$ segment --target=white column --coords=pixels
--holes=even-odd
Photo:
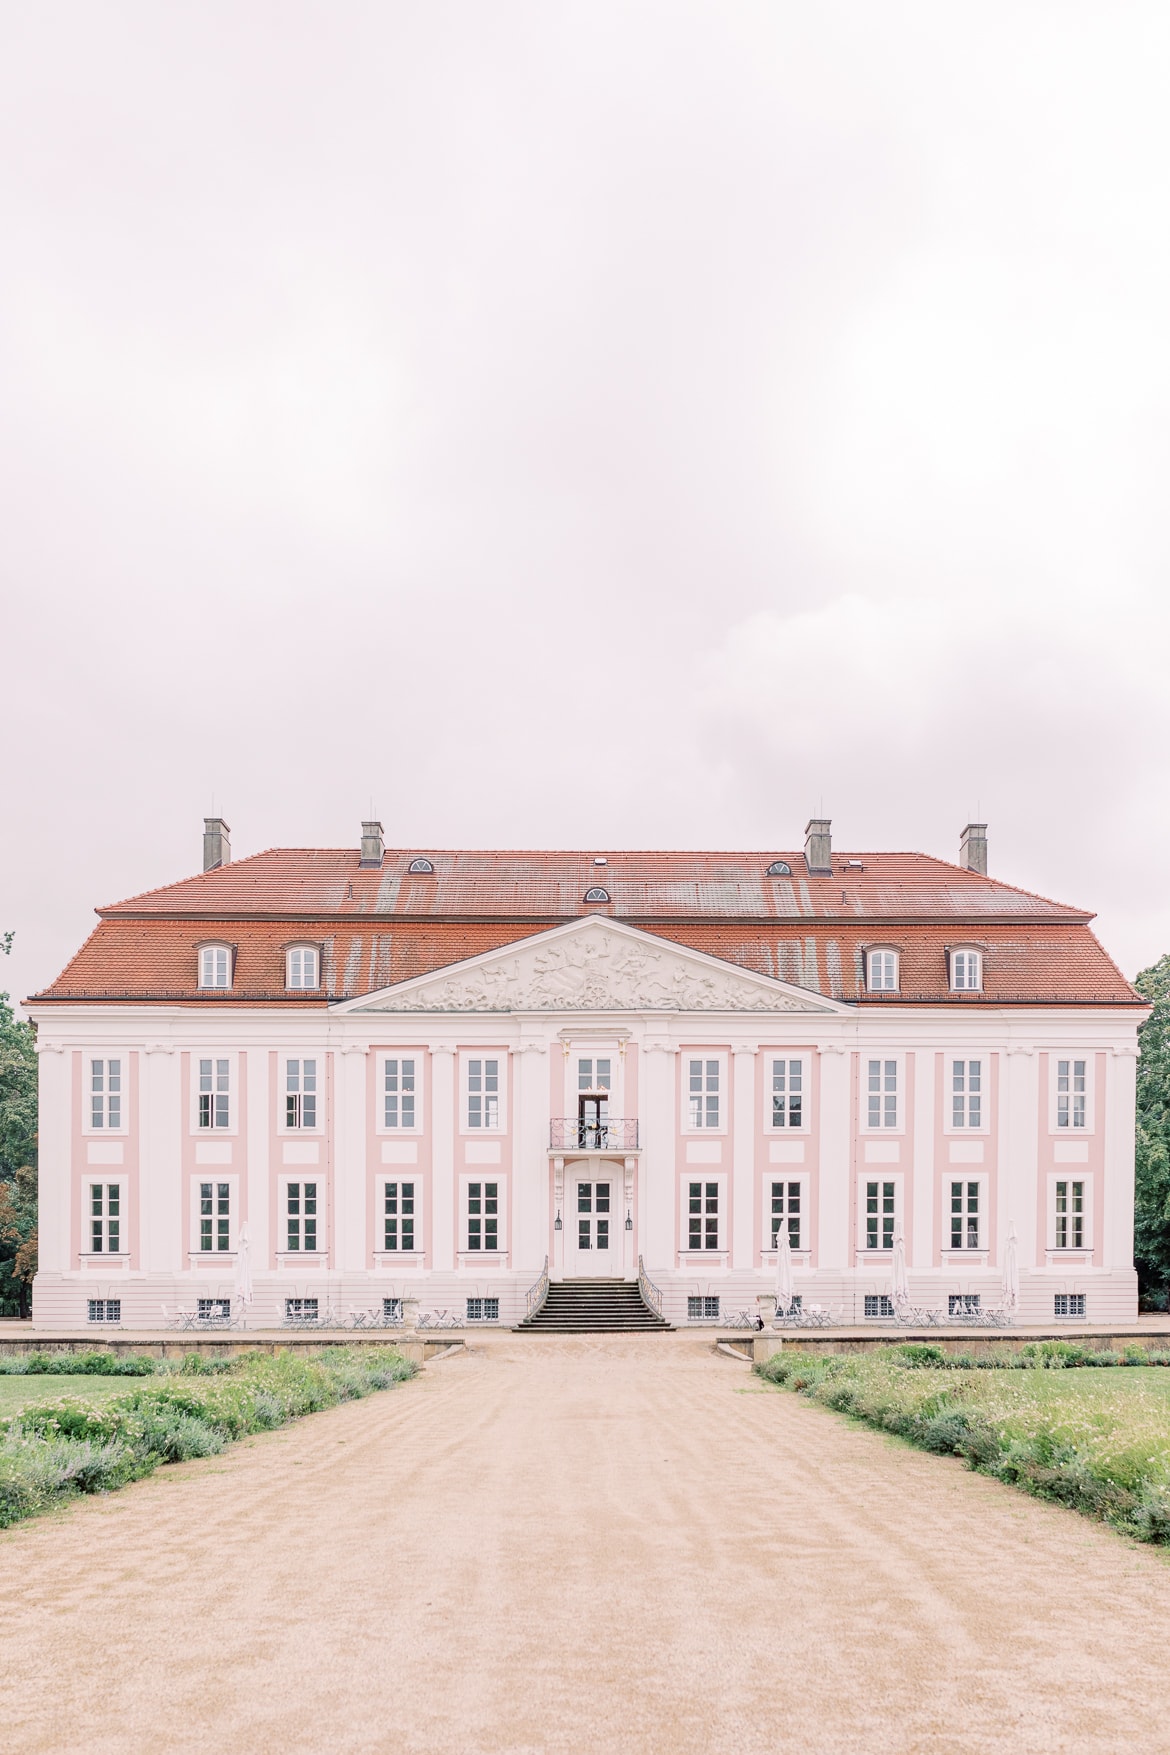
[[[57,1274],[77,1265],[70,1260],[70,1200],[74,1170],[71,1159],[71,1097],[72,1051],[38,1041],[38,1249],[39,1271]]]
[[[642,1156],[639,1183],[639,1234],[642,1252],[651,1275],[657,1270],[674,1270],[677,1251],[676,1195],[677,1191],[676,1158],[678,1123],[675,1089],[676,1047],[661,1039],[647,1043],[640,1072],[640,1094]]]
[[[538,1275],[547,1250],[549,1166],[548,1147],[548,1101],[549,1079],[546,1042],[524,1040],[513,1055],[513,1142],[511,1226],[512,1234],[512,1268]]]
[[[368,1048],[360,1044],[346,1044],[336,1058],[338,1077],[334,1138],[335,1144],[334,1179],[336,1268],[350,1272],[364,1270],[366,1262],[367,1172],[367,1142],[366,1137]]]
[[[253,1048],[240,1058],[245,1063],[248,1095],[247,1124],[247,1219],[253,1272],[268,1270],[272,1241],[270,1233],[270,1177],[269,1054],[267,1049]]]
[[[187,1120],[182,1114],[181,1055],[168,1045],[149,1045],[139,1058],[140,1113],[139,1118],[139,1237],[141,1265],[146,1272],[169,1273],[183,1270],[189,1265],[183,1254],[183,1204],[182,1142]]]
[[[936,1203],[935,1128],[935,1051],[923,1050],[915,1054],[915,1096],[911,1147],[914,1178],[913,1212],[910,1217],[910,1234],[907,1239],[908,1266],[929,1268],[933,1265]]]
[[[820,1046],[820,1094],[819,1135],[820,1143],[818,1219],[818,1256],[814,1267],[842,1270],[852,1259],[849,1229],[853,1120],[851,1113],[851,1053],[843,1046],[828,1044]]]
[[[749,1270],[753,1265],[754,1251],[756,1102],[756,1044],[734,1046],[734,1065],[731,1166],[733,1189],[733,1232],[731,1242],[731,1266],[737,1270]]]
[[[431,1178],[433,1267],[437,1271],[453,1271],[455,1264],[455,1056],[453,1047],[446,1044],[431,1044],[430,1051],[432,1151],[432,1174]]]

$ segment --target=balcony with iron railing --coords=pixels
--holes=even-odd
[[[565,1151],[608,1152],[612,1153],[637,1151],[639,1147],[639,1124],[636,1118],[602,1119],[584,1119],[580,1117],[551,1118],[550,1127],[550,1150]]]

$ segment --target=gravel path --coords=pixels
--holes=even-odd
[[[127,1755],[365,1755],[734,1755],[995,1752],[1166,1750],[1164,1634],[1170,1607],[1170,1563],[1162,1556],[947,1462],[916,1453],[758,1381],[699,1337],[544,1339],[500,1335],[430,1367],[415,1384],[310,1419],[0,1536],[6,1611],[0,1649],[6,1745],[18,1750]]]

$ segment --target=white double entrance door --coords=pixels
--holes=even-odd
[[[565,1248],[565,1272],[567,1277],[587,1278],[619,1276],[623,1273],[620,1204],[621,1184],[618,1177],[607,1175],[599,1165],[596,1174],[575,1172],[568,1176]]]

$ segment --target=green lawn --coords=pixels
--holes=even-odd
[[[881,1354],[805,1358],[783,1352],[759,1367],[762,1376],[936,1453],[963,1456],[971,1466],[1042,1497],[1053,1499],[1102,1519],[1145,1541],[1170,1542],[1170,1369],[1164,1367],[963,1369],[912,1366],[895,1352]]]
[[[43,1405],[65,1396],[78,1397],[94,1404],[104,1403],[113,1397],[131,1393],[144,1382],[149,1383],[153,1380],[121,1376],[46,1374],[0,1376],[0,1420],[30,1405]]]

